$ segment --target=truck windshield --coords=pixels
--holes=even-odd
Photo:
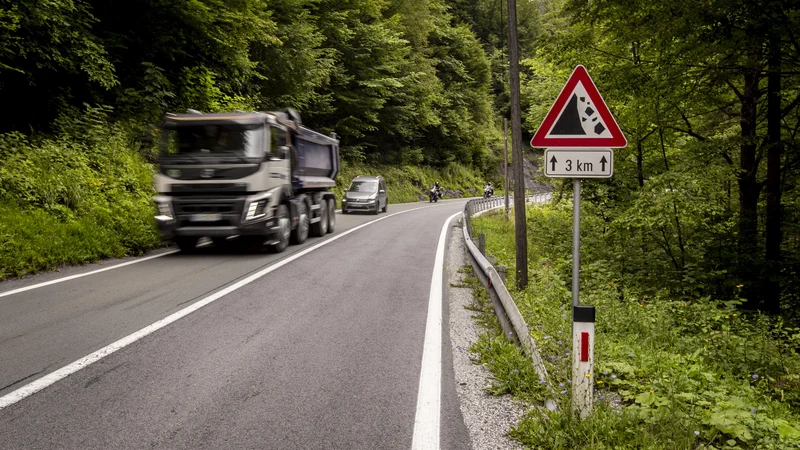
[[[374,193],[378,191],[378,183],[373,181],[353,181],[349,187],[347,191],[349,192]]]
[[[218,156],[232,155],[249,158],[259,158],[264,156],[263,127],[248,127],[233,125],[215,125],[196,125],[165,129],[162,133],[162,144],[161,149],[162,157],[175,158],[185,157],[194,158],[209,156]]]

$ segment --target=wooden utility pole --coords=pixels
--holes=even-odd
[[[768,59],[769,68],[767,90],[767,140],[770,145],[768,151],[767,162],[766,261],[766,294],[763,299],[762,310],[772,313],[780,313],[781,287],[780,283],[781,265],[781,244],[782,240],[781,219],[781,156],[783,149],[781,138],[781,47],[782,43],[779,35],[773,34],[771,38]]]
[[[510,66],[510,88],[512,135],[512,151],[514,179],[515,234],[516,248],[516,286],[521,289],[528,285],[526,214],[525,207],[525,187],[523,167],[523,157],[521,131],[520,85],[519,72],[519,52],[517,36],[516,0],[507,0],[508,8],[508,38]]]
[[[509,189],[508,166],[508,119],[504,117],[504,186],[505,216],[508,220],[509,210]]]

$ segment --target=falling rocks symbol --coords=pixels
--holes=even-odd
[[[578,97],[577,94],[573,94],[560,117],[553,127],[551,135],[570,135],[574,136],[592,134],[601,135],[606,129],[604,125],[598,121],[599,117],[594,108],[591,107],[591,103],[585,96]]]

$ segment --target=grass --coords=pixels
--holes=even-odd
[[[591,246],[596,244],[590,218],[582,232],[587,251],[582,253],[581,303],[594,305],[597,310],[595,361],[595,410],[586,420],[579,420],[569,413],[571,388],[570,321],[570,246],[571,214],[567,208],[548,206],[527,208],[529,247],[529,287],[515,292],[513,271],[509,271],[508,285],[538,345],[554,385],[559,387],[560,412],[548,412],[535,406],[511,432],[512,437],[533,448],[646,449],[697,449],[702,448],[797,449],[800,444],[800,359],[796,351],[800,342],[800,331],[763,316],[738,310],[738,301],[721,302],[708,298],[674,300],[666,296],[644,296],[636,286],[620,287],[616,275],[603,260],[594,259]],[[474,347],[478,359],[489,366],[496,380],[491,392],[512,394],[541,404],[545,397],[535,377],[521,376],[520,354],[495,328],[491,327]],[[487,214],[472,220],[474,233],[485,233],[487,252],[498,258],[498,265],[514,266],[513,217],[507,222],[501,214]]]

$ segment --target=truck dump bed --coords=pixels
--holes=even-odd
[[[335,179],[340,169],[339,164],[339,140],[326,136],[299,125],[292,134],[292,142],[297,151],[297,160],[292,175],[297,184],[296,189],[335,187]]]

